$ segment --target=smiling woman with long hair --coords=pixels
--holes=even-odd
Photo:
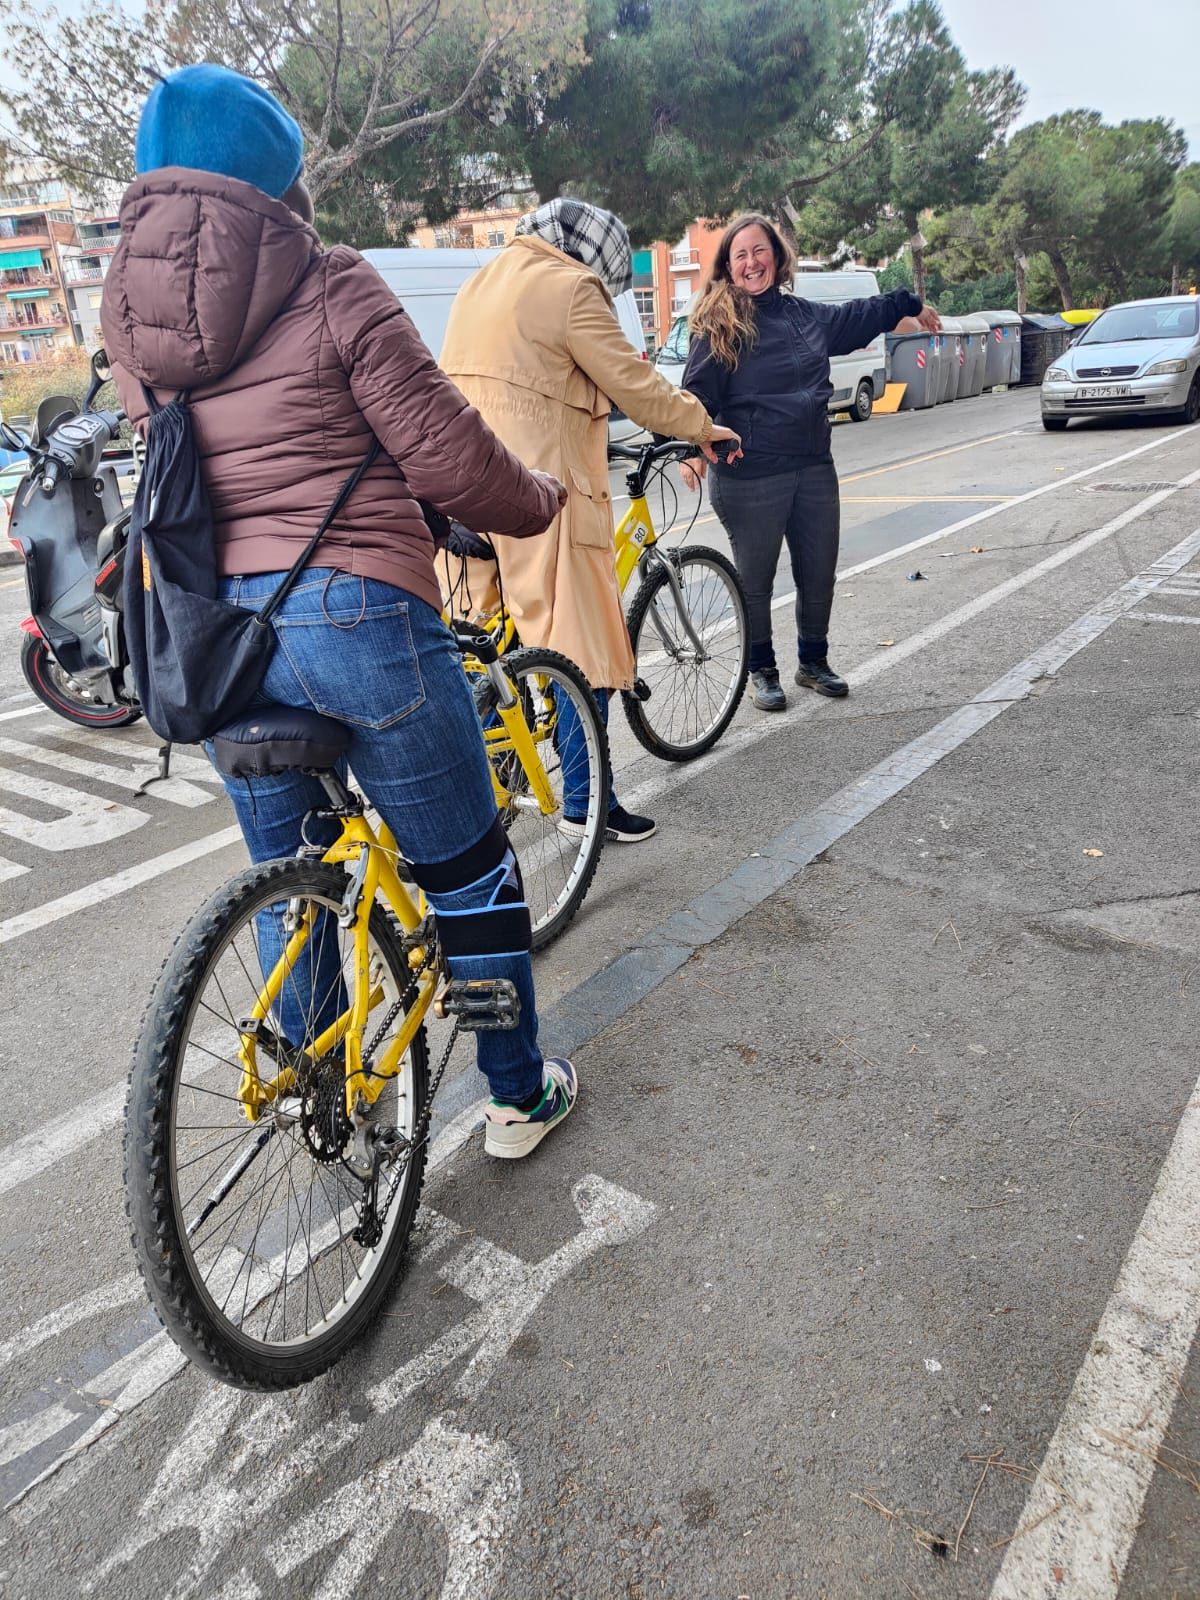
[[[787,541],[795,587],[799,662],[795,683],[831,697],[845,697],[849,687],[828,665],[828,633],[839,545],[840,503],[837,477],[830,449],[830,356],[854,352],[910,316],[931,332],[941,320],[907,289],[831,305],[808,301],[792,293],[796,257],[775,227],[765,216],[747,213],[727,228],[690,321],[691,343],[683,384],[716,420],[742,436],[745,460],[715,463],[709,496],[733,549],[749,605],[754,702],[761,710],[783,710],[786,704],[772,643],[771,595],[783,541]],[[705,472],[704,460],[685,463],[684,478],[695,487]]]

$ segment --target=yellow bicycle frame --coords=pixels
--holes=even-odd
[[[345,1050],[345,1099],[347,1116],[352,1116],[359,1098],[372,1105],[409,1047],[433,999],[437,980],[435,972],[425,969],[426,947],[416,945],[409,954],[410,968],[417,973],[417,997],[400,1030],[370,1073],[363,1069],[362,1040],[370,1013],[383,999],[382,985],[372,985],[368,935],[370,910],[380,892],[407,934],[418,931],[425,913],[394,869],[399,853],[395,838],[384,824],[377,833],[363,815],[343,816],[341,835],[321,859],[327,864],[353,865],[357,900],[350,924],[354,942],[354,973],[350,1006],[303,1051],[308,1059],[317,1061],[342,1044]],[[310,904],[258,996],[245,1029],[240,1033],[238,1059],[243,1071],[237,1094],[247,1120],[257,1122],[265,1107],[295,1090],[297,1072],[288,1065],[265,1080],[258,1071],[257,1032],[279,999],[284,984],[312,932],[315,917]],[[515,798],[499,776],[496,756],[514,754],[541,813],[549,816],[557,810],[557,802],[537,746],[552,736],[554,717],[530,729],[519,698],[508,684],[508,704],[495,704],[496,723],[484,730],[494,793],[499,811],[514,803]],[[487,670],[466,658],[469,673]],[[506,618],[507,644],[512,636],[512,623]]]
[[[614,533],[614,559],[619,590],[623,594],[636,570],[643,551],[659,542],[645,495],[633,499]],[[512,646],[515,636],[515,625],[506,608],[501,607],[482,620],[481,625],[488,631],[501,654]]]
[[[363,863],[361,885],[351,923],[354,947],[354,971],[350,1006],[303,1051],[310,1060],[318,1060],[344,1042],[346,1113],[352,1116],[359,1097],[372,1105],[389,1079],[394,1077],[433,1000],[437,976],[429,969],[418,972],[417,996],[400,1030],[370,1073],[363,1070],[362,1039],[371,1010],[383,1001],[382,985],[372,985],[368,936],[369,916],[379,891],[407,934],[417,931],[424,914],[392,864],[399,851],[390,830],[381,824],[378,835],[364,816],[343,817],[341,835],[321,859],[330,864]],[[296,1089],[297,1074],[287,1066],[265,1081],[259,1074],[257,1056],[257,1025],[266,1020],[313,929],[314,915],[310,904],[259,994],[249,1020],[256,1028],[241,1032],[238,1056],[243,1071],[238,1093],[247,1121],[257,1122],[265,1107]],[[409,964],[416,972],[424,965],[428,951],[420,945],[409,952]]]

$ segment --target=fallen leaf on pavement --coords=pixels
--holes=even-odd
[[[1104,852],[1098,849],[1092,848],[1087,848],[1083,850],[1084,857],[1099,858],[1103,856]]]
[[[880,647],[889,647],[895,644],[895,639],[885,639],[877,641],[877,645]]]
[[[977,545],[970,547],[969,553],[985,553],[985,547]]]

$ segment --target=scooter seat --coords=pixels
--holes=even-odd
[[[344,724],[313,710],[269,704],[257,706],[221,729],[211,740],[215,765],[224,776],[235,778],[265,777],[292,771],[315,772],[334,768],[349,747],[353,731]]]

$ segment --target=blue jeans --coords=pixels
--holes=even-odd
[[[425,895],[449,926],[490,911],[515,873],[491,861],[482,873],[470,869],[473,854],[497,826],[497,811],[475,706],[453,638],[435,611],[415,596],[382,582],[321,568],[307,570],[274,618],[278,643],[260,689],[262,700],[318,710],[352,727],[348,763],[367,798],[394,834],[404,858],[446,885]],[[447,957],[455,978],[509,979],[520,994],[521,1012],[517,1029],[477,1034],[477,1062],[498,1100],[522,1102],[541,1090],[543,1066],[528,943],[522,948]],[[293,772],[269,778],[224,781],[254,862],[293,855],[300,846],[303,817],[328,802],[317,780]],[[280,584],[283,573],[222,579],[220,597],[256,611]],[[311,1024],[314,1005],[325,1013],[341,999],[340,972],[313,976],[313,995],[301,1020]],[[337,942],[312,939],[314,966],[323,962],[322,945]],[[333,841],[338,826],[329,822],[314,838]],[[454,871],[460,857],[468,870]]]
[[[583,821],[587,814],[591,778],[583,729],[573,704],[565,695],[557,699],[558,720],[556,743],[563,772],[564,818]],[[603,725],[607,728],[610,695],[608,689],[597,689],[593,692],[599,708]],[[615,789],[610,777],[608,808],[611,812],[617,805]]]

